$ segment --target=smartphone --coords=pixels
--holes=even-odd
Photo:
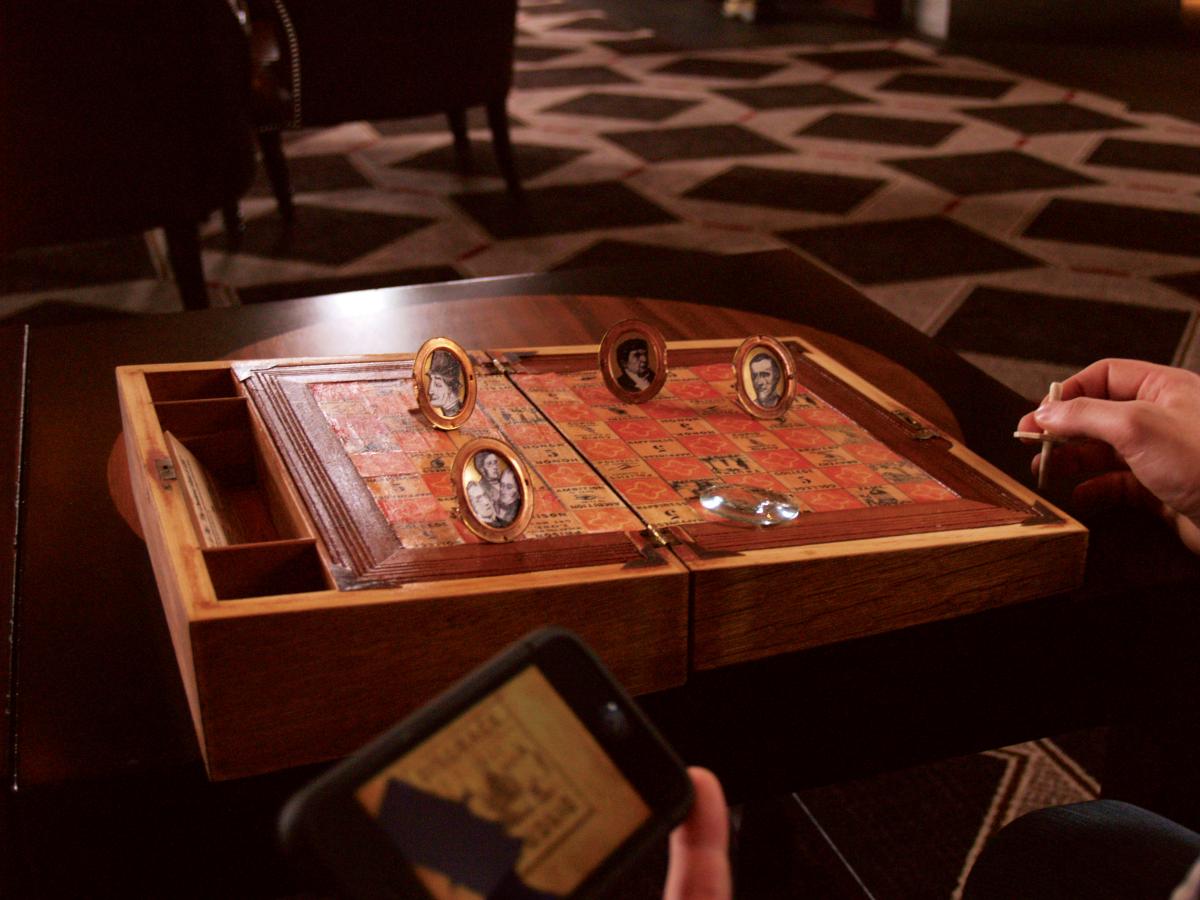
[[[693,802],[692,785],[680,760],[590,649],[576,635],[552,627],[527,636],[292,797],[281,814],[280,827],[286,853],[323,888],[350,897],[429,898],[584,898],[600,896],[611,880],[684,818]]]

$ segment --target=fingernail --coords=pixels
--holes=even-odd
[[[1055,412],[1057,408],[1058,404],[1047,402],[1038,407],[1034,412],[1034,417],[1039,423],[1046,419],[1051,419],[1055,417]]]

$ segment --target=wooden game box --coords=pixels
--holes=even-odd
[[[732,359],[737,340],[669,344],[670,376],[657,397],[640,405],[618,401],[600,379],[595,346],[470,351],[478,377],[477,408],[459,431],[434,430],[415,408],[412,355],[131,366],[116,370],[131,482],[202,752],[212,779],[230,778],[332,758],[354,749],[512,640],[540,625],[557,624],[579,632],[633,694],[679,686],[690,673],[947,618],[1072,588],[1081,582],[1087,534],[1082,526],[802,339],[786,338],[798,380],[797,399],[782,419],[753,418],[735,404]],[[524,535],[508,544],[479,541],[457,517],[449,472],[457,448],[484,435],[513,445],[533,477],[534,515]],[[734,524],[703,508],[696,495],[713,483],[750,485],[788,495],[803,512],[793,522],[768,528]]]

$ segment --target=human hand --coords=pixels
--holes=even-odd
[[[688,771],[694,786],[696,799],[688,818],[671,833],[668,871],[663,900],[729,900],[732,896],[731,872],[728,851],[728,815],[722,789],[716,777],[706,769],[691,767]]]
[[[1044,401],[1041,407],[1020,419],[1019,430],[1047,431],[1065,438],[1083,438],[1083,442],[1059,445],[1053,452],[1052,473],[1055,478],[1082,479],[1074,491],[1073,500],[1082,512],[1118,505],[1131,505],[1150,510],[1170,522],[1189,549],[1200,554],[1200,375],[1181,369],[1132,360],[1110,359],[1096,362],[1063,382],[1061,401]],[[1040,461],[1035,458],[1032,469],[1036,472]]]

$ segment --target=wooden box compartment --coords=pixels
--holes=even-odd
[[[730,403],[734,340],[670,344],[671,375],[660,399],[635,407],[603,394],[592,347],[499,349],[477,354],[481,401],[463,432],[431,433],[411,406],[412,356],[129,367],[117,370],[128,454],[138,507],[205,759],[212,778],[231,777],[329,758],[349,751],[504,645],[538,625],[559,624],[582,634],[634,694],[678,685],[694,672],[958,615],[1071,588],[1082,580],[1086,529],[810,345],[788,338],[804,397],[782,420],[756,423]],[[547,519],[510,544],[444,543],[429,548],[409,538],[452,533],[423,522],[448,502],[436,484],[457,446],[484,432],[511,441],[536,474]],[[801,499],[807,515],[778,528],[748,528],[717,519],[695,501],[706,470],[710,479],[778,487]],[[200,461],[237,511],[237,541],[211,544],[185,491],[162,473],[171,458],[166,431]]]
[[[237,777],[338,757],[361,745],[510,642],[543,624],[559,624],[584,636],[628,688],[637,694],[678,685],[686,679],[688,573],[678,561],[621,535],[607,542],[599,564],[573,550],[551,570],[516,569],[508,574],[482,570],[467,578],[435,571],[392,586],[336,590],[329,557],[261,419],[225,363],[122,368],[117,373],[131,483],[206,767],[213,779]],[[213,546],[201,530],[169,432],[207,472],[236,533],[236,542]]]

